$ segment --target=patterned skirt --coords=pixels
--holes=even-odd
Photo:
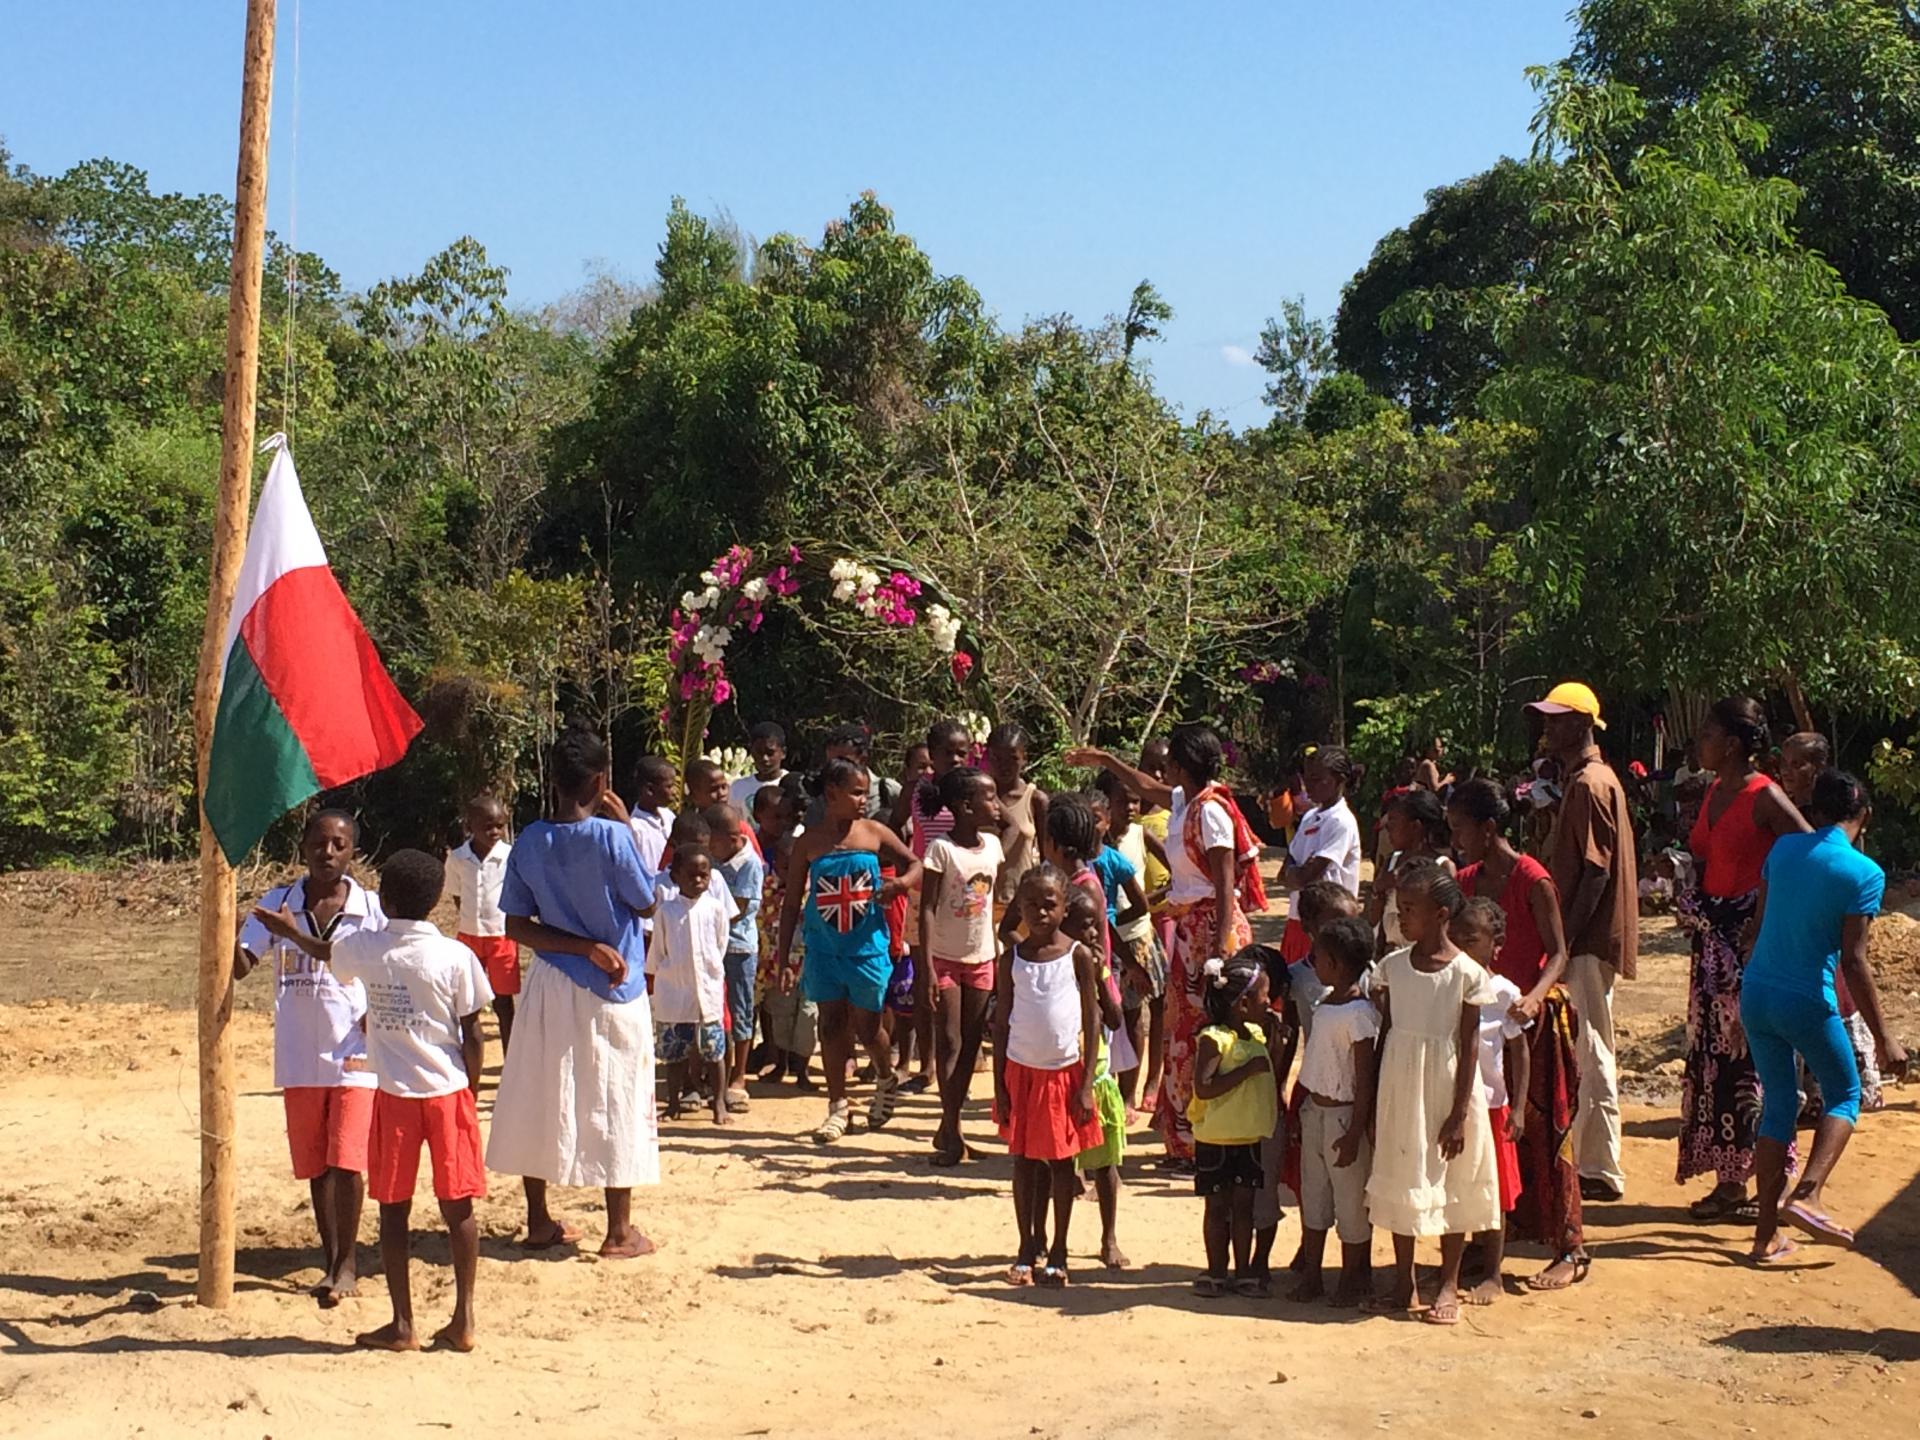
[[[1756,910],[1758,891],[1732,898],[1714,897],[1695,890],[1681,894],[1676,912],[1693,932],[1677,1181],[1713,1173],[1721,1184],[1743,1184],[1752,1173],[1761,1099],[1759,1082],[1740,1019],[1740,996],[1743,962],[1740,952],[1743,931]]]
[[[1207,1024],[1201,996],[1202,966],[1216,953],[1229,956],[1251,942],[1251,925],[1236,905],[1217,950],[1208,949],[1214,927],[1215,903],[1206,899],[1177,915],[1169,954],[1165,999],[1165,1060],[1156,1119],[1168,1156],[1186,1161],[1194,1156],[1193,1135],[1185,1112],[1192,1097],[1198,1032]]]
[[[1550,991],[1529,1034],[1529,1086],[1525,1126],[1517,1148],[1521,1188],[1510,1217],[1516,1237],[1547,1245],[1558,1254],[1578,1253],[1584,1245],[1582,1205],[1578,1173],[1573,1154],[1573,1131],[1579,1108],[1579,1076],[1576,1045],[1579,1021],[1566,987],[1557,985]]]

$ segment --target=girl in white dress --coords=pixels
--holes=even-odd
[[[1372,1223],[1394,1234],[1396,1280],[1381,1309],[1405,1312],[1415,1308],[1415,1240],[1423,1235],[1441,1237],[1441,1286],[1422,1318],[1433,1324],[1454,1325],[1459,1317],[1458,1277],[1466,1237],[1501,1224],[1496,1161],[1477,1055],[1480,1006],[1494,1002],[1490,973],[1456,948],[1447,935],[1448,920],[1465,902],[1454,877],[1433,863],[1415,863],[1402,871],[1397,882],[1400,922],[1411,944],[1387,956],[1376,970],[1373,993],[1381,1008],[1384,1037],[1376,1116],[1375,1155],[1366,1194]]]

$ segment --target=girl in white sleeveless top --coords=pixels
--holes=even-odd
[[[1023,878],[1018,896],[1028,932],[996,975],[995,1031],[995,1120],[1013,1158],[1014,1205],[1019,1236],[1017,1255],[1007,1277],[1015,1285],[1066,1285],[1068,1228],[1079,1185],[1074,1162],[1080,1152],[1102,1144],[1103,1132],[1094,1108],[1092,1065],[1099,1037],[1099,961],[1088,948],[1061,934],[1069,883],[1057,868],[1043,863]],[[1054,1229],[1044,1266],[1040,1252],[1047,1244],[1046,1209],[1051,1195]]]

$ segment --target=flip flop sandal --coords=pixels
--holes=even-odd
[[[938,1149],[933,1154],[929,1163],[939,1168],[957,1168],[967,1155],[964,1146],[951,1149]]]
[[[1856,1233],[1834,1221],[1823,1212],[1816,1210],[1802,1202],[1794,1201],[1782,1206],[1780,1212],[1782,1218],[1804,1233],[1813,1244],[1841,1248],[1852,1248]]]
[[[843,1138],[847,1133],[849,1126],[849,1107],[845,1101],[831,1107],[826,1118],[813,1133],[813,1139],[820,1144],[831,1144]]]
[[[1688,1214],[1695,1220],[1709,1223],[1739,1218],[1743,1207],[1750,1207],[1753,1212],[1752,1218],[1757,1219],[1757,1202],[1749,1200],[1743,1195],[1738,1198],[1728,1197],[1716,1192],[1712,1192],[1688,1206]]]
[[[1043,1288],[1064,1289],[1070,1286],[1068,1267],[1049,1264],[1041,1268],[1036,1277],[1036,1283]]]
[[[1544,1271],[1529,1276],[1524,1283],[1527,1289],[1536,1293],[1552,1293],[1567,1289],[1584,1281],[1590,1272],[1592,1263],[1590,1257],[1561,1254],[1554,1263],[1567,1263],[1572,1265],[1572,1274],[1569,1279],[1543,1282]]]
[[[1233,1285],[1234,1292],[1238,1297],[1262,1299],[1271,1297],[1271,1287],[1270,1282],[1253,1277],[1244,1277],[1235,1281]]]
[[[1034,1267],[1030,1264],[1023,1262],[1017,1262],[1007,1270],[1006,1279],[1008,1284],[1017,1287],[1031,1287],[1035,1284]]]
[[[581,1231],[560,1222],[556,1222],[554,1236],[551,1240],[535,1242],[530,1237],[521,1241],[518,1248],[530,1252],[540,1252],[577,1245],[581,1238]]]
[[[746,1090],[728,1090],[726,1097],[726,1104],[729,1110],[741,1113],[748,1113],[750,1109],[750,1096]]]
[[[900,1089],[899,1077],[895,1076],[877,1086],[868,1110],[867,1125],[870,1130],[880,1130],[891,1120]]]
[[[1426,1324],[1440,1326],[1456,1326],[1460,1321],[1458,1301],[1448,1306],[1434,1305],[1426,1309],[1420,1316],[1421,1321]]]
[[[1757,1268],[1771,1268],[1797,1253],[1798,1246],[1789,1241],[1783,1241],[1765,1255],[1749,1255],[1745,1257],[1748,1264]]]
[[[1224,1297],[1227,1292],[1227,1283],[1220,1278],[1209,1274],[1202,1274],[1193,1283],[1193,1293],[1201,1298],[1216,1299]]]

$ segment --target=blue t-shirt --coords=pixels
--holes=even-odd
[[[750,845],[744,845],[734,858],[719,867],[719,872],[735,902],[735,918],[731,921],[728,948],[730,953],[758,954],[759,945],[757,916],[762,902],[765,870],[764,864]],[[748,908],[741,914],[736,903],[745,899]]]
[[[1118,902],[1126,880],[1138,878],[1138,872],[1130,860],[1111,845],[1103,845],[1101,852],[1092,860],[1090,866],[1100,881],[1106,898],[1109,923],[1117,928]]]
[[[616,821],[597,817],[565,824],[535,822],[518,835],[509,857],[499,904],[504,914],[536,919],[550,927],[615,948],[628,963],[627,979],[617,988],[610,984],[611,977],[584,957],[537,950],[539,957],[600,998],[624,1003],[645,992],[645,934],[639,911],[653,906],[655,891],[653,880],[644,867],[630,829]]]
[[[1834,981],[1845,918],[1879,914],[1886,880],[1882,867],[1856,849],[1838,827],[1830,826],[1808,833],[1789,834],[1776,839],[1765,862],[1766,899],[1760,932],[1741,981],[1809,998],[1823,997],[1829,1005],[1837,1005]]]

